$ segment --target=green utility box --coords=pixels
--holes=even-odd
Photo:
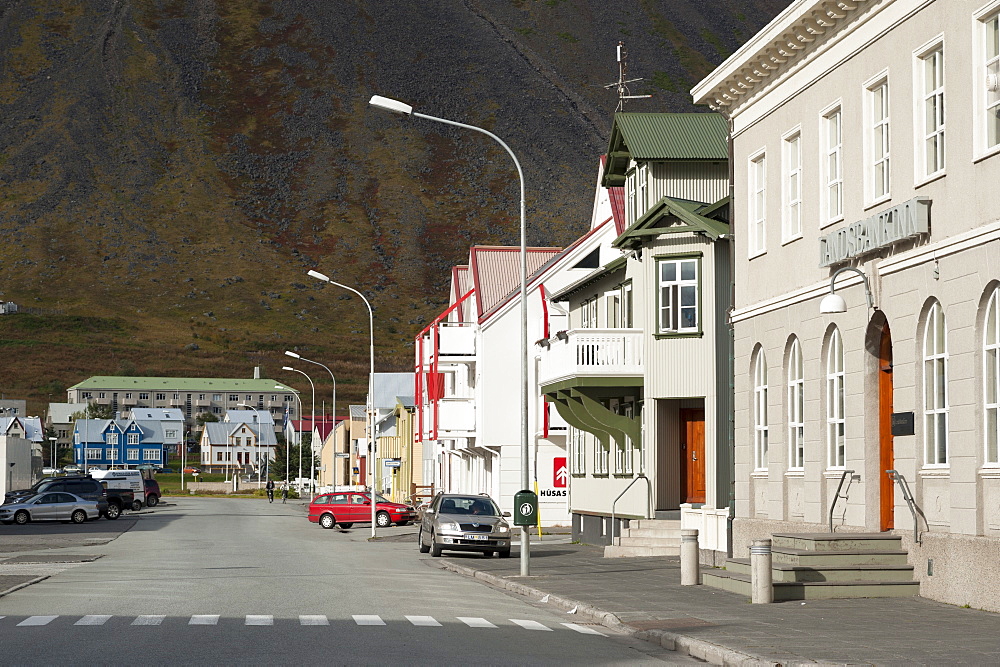
[[[538,496],[532,490],[521,490],[514,495],[514,525],[519,526],[532,526],[537,524],[538,520]]]

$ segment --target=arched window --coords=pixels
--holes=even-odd
[[[767,470],[768,434],[768,426],[767,397],[768,392],[767,379],[767,366],[763,350],[760,350],[755,361],[754,373],[754,470]]]
[[[846,456],[845,388],[844,355],[843,346],[839,329],[835,328],[830,335],[826,363],[826,410],[828,457],[828,468],[841,468],[845,466]]]
[[[985,464],[990,465],[1000,465],[1000,405],[1000,286],[993,291],[987,306],[984,335],[984,385],[985,419]]]
[[[788,411],[787,420],[789,434],[788,438],[789,448],[789,469],[800,470],[804,467],[804,379],[802,359],[799,341],[796,337],[792,342],[788,357],[787,406]]]
[[[948,464],[948,413],[949,409],[947,380],[948,376],[947,339],[944,313],[939,303],[934,303],[929,310],[924,328],[923,343],[924,435],[925,466],[943,466]]]

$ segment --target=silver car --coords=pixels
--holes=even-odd
[[[23,525],[33,521],[56,520],[80,524],[89,519],[97,519],[100,515],[97,500],[87,500],[73,494],[64,492],[44,492],[18,502],[0,505],[0,522],[7,524],[13,523]]]
[[[504,517],[510,517],[510,512],[501,512],[492,499],[485,495],[449,494],[442,493],[437,495],[423,513],[418,534],[418,545],[421,553],[429,553],[434,557],[439,557],[443,551],[472,551],[481,552],[488,557],[495,553],[501,558],[510,557],[511,541],[510,527]]]

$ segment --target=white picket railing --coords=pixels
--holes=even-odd
[[[642,375],[642,330],[602,329],[581,329],[568,331],[550,339],[548,348],[542,348],[540,356],[539,381],[543,384],[578,376],[603,376]]]

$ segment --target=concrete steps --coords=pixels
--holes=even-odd
[[[913,580],[913,569],[906,561],[906,552],[900,548],[901,538],[888,534],[776,534],[772,536],[772,582],[775,601],[842,598],[911,596],[919,594],[919,583]],[[703,570],[703,584],[751,596],[750,559],[728,559],[724,569]]]
[[[605,547],[604,557],[609,558],[663,556],[678,556],[680,549],[680,521],[672,519],[654,519],[650,520],[633,520],[629,522],[629,527],[621,531],[620,537],[616,537],[613,544]]]

